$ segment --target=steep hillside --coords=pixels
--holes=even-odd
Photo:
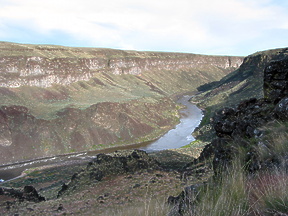
[[[205,91],[198,97],[199,101],[202,106],[211,106],[217,104],[220,106],[223,104],[232,105],[241,101],[241,100],[248,99],[252,97],[260,98],[264,96],[263,89],[263,79],[259,78],[264,76],[264,70],[267,65],[272,61],[276,60],[280,60],[288,56],[288,48],[283,48],[281,49],[276,49],[259,52],[253,54],[248,56],[244,59],[243,64],[236,70],[222,78],[222,80],[202,85],[198,87],[198,91]]]
[[[205,83],[218,80],[239,67],[243,60],[243,57],[213,56],[198,55],[192,54],[144,52],[89,48],[78,48],[44,45],[31,45],[0,42],[0,132],[0,163],[4,163],[39,157],[104,148],[114,146],[131,144],[150,140],[162,134],[178,122],[178,107],[170,98],[174,95],[192,91],[196,91],[197,87]]]
[[[222,78],[222,80],[202,85],[198,87],[198,90],[203,92],[193,99],[193,102],[198,103],[198,105],[206,109],[206,113],[205,118],[195,134],[196,135],[201,135],[197,137],[201,138],[206,141],[211,140],[212,133],[211,126],[209,120],[215,111],[221,107],[228,106],[232,106],[240,102],[240,101],[255,97],[256,98],[260,98],[264,97],[263,86],[263,82],[264,70],[267,65],[272,61],[284,59],[288,56],[288,48],[284,48],[280,49],[276,49],[259,52],[253,54],[248,56],[244,59],[243,64],[236,70]]]

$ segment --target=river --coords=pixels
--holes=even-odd
[[[172,129],[158,139],[149,144],[148,146],[140,148],[148,152],[163,150],[168,149],[179,148],[189,144],[196,139],[192,136],[192,133],[195,129],[200,123],[202,119],[203,115],[201,110],[195,105],[189,102],[191,96],[187,95],[182,96],[177,102],[183,104],[186,108],[180,110],[180,116],[181,114],[180,123],[176,127]]]
[[[117,147],[101,150],[80,153],[67,155],[62,155],[21,162],[2,166],[0,166],[0,180],[7,180],[15,178],[21,175],[22,172],[27,169],[32,168],[43,166],[53,166],[61,164],[82,163],[90,160],[95,157],[98,153],[106,153],[113,152],[117,150],[132,149],[141,149],[150,152],[162,150],[175,148],[179,148],[186,145],[195,140],[195,139],[191,134],[200,123],[203,116],[202,111],[195,105],[190,103],[189,100],[192,97],[188,95],[183,95],[177,102],[186,106],[180,110],[180,123],[157,140],[152,141],[138,144],[134,145]]]

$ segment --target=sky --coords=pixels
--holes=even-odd
[[[145,51],[181,52],[214,55],[232,55],[245,56],[258,51],[276,48],[288,47],[288,0],[282,0],[47,0],[0,0],[0,41],[34,44],[48,44],[81,47],[95,47]]]

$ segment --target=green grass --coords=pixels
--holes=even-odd
[[[50,119],[56,117],[57,112],[65,108],[77,108],[84,109],[94,104],[105,102],[125,102],[137,99],[144,101],[156,100],[163,96],[154,91],[151,91],[149,87],[142,81],[131,75],[124,75],[120,76],[114,75],[110,75],[112,79],[109,79],[102,74],[98,74],[93,77],[103,82],[104,86],[95,83],[94,80],[77,82],[67,86],[53,85],[55,86],[47,88],[33,87],[28,87],[24,86],[19,88],[6,90],[11,93],[3,92],[5,91],[0,92],[1,105],[18,105],[27,107],[30,113],[36,117],[46,119]],[[112,80],[113,78],[113,83],[111,84]]]
[[[180,147],[184,149],[188,149],[193,148],[191,149],[196,148],[204,148],[204,147],[207,143],[200,140],[194,140],[196,141],[192,141],[190,144]]]

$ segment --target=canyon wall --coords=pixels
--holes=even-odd
[[[67,47],[31,45],[26,45],[6,43],[2,42],[0,45],[0,87],[7,87],[12,88],[26,85],[30,86],[49,87],[54,84],[66,85],[78,81],[87,81],[92,78],[95,73],[107,72],[113,74],[126,74],[139,75],[146,72],[153,71],[167,70],[172,71],[187,70],[209,70],[209,67],[219,68],[224,72],[214,76],[220,77],[234,69],[239,67],[243,60],[243,57],[215,56],[209,56],[192,54],[176,53],[142,52],[105,49],[73,48]]]
[[[173,127],[178,121],[178,112],[179,106],[171,99],[172,95],[195,91],[199,85],[220,79],[225,75],[238,68],[243,61],[243,57],[216,56],[176,53],[147,52],[127,51],[107,49],[81,48],[41,45],[30,45],[1,42],[0,49],[0,163],[7,163],[54,155],[107,148],[108,147],[137,143],[153,139]]]

